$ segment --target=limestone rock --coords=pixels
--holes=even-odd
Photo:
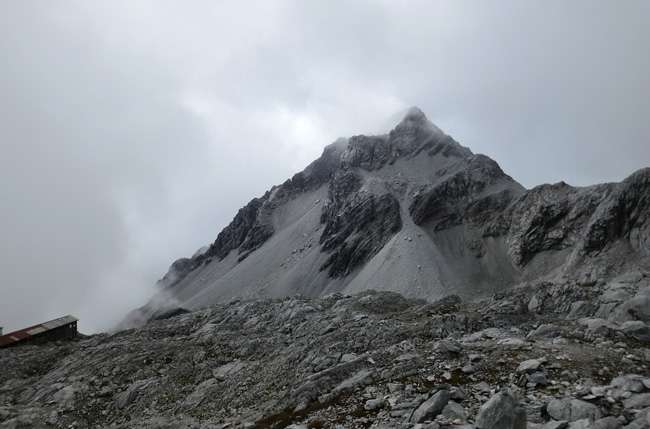
[[[413,413],[410,419],[411,422],[417,423],[421,423],[427,420],[433,420],[436,416],[442,412],[444,408],[450,400],[450,393],[446,390],[440,390],[420,405]]]
[[[547,404],[547,413],[555,420],[565,420],[571,422],[583,419],[587,419],[593,421],[600,418],[602,414],[598,407],[588,402],[577,399],[554,399]]]
[[[481,406],[476,422],[476,429],[526,429],[526,414],[523,408],[519,406],[518,402],[510,392],[506,390],[500,392],[495,395],[487,402]]]

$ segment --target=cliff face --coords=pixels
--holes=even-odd
[[[277,297],[296,294],[319,297],[332,292],[357,292],[367,289],[398,291],[408,297],[434,300],[450,294],[477,297],[507,289],[520,282],[565,276],[596,278],[615,274],[631,264],[646,264],[650,253],[650,169],[638,171],[622,182],[576,188],[563,183],[543,185],[527,190],[502,171],[497,163],[485,155],[476,155],[429,122],[421,111],[414,107],[390,133],[378,136],[357,136],[339,140],[325,149],[322,156],[297,175],[245,205],[205,252],[174,262],[160,284],[162,289],[184,307],[195,308],[237,297]]]

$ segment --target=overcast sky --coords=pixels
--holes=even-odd
[[[81,317],[81,329],[90,332],[108,328],[129,310],[145,302],[171,262],[212,241],[244,203],[303,168],[337,137],[388,131],[397,114],[413,104],[422,108],[432,121],[475,152],[488,154],[526,187],[562,180],[575,185],[618,180],[650,162],[650,1],[606,1],[282,1],[19,1],[0,3],[0,324],[8,331],[68,313]]]

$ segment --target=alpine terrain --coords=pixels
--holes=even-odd
[[[336,292],[351,294],[371,289],[397,292],[406,297],[433,301],[455,293],[462,298],[485,297],[526,281],[570,277],[596,280],[647,262],[650,255],[650,169],[639,170],[622,182],[578,188],[561,183],[526,190],[487,156],[474,154],[431,123],[419,108],[412,108],[398,125],[386,135],[343,138],[324,149],[323,155],[301,172],[245,205],[211,245],[198,251],[193,257],[176,260],[159,283],[161,292],[149,305],[130,316],[135,322],[169,306],[194,309],[236,298],[270,298],[297,295],[317,297]]]
[[[474,154],[431,123],[419,109],[414,108],[386,135],[343,138],[326,147],[321,157],[290,179],[249,202],[209,246],[174,262],[159,283],[159,290],[149,303],[130,313],[116,331],[39,345],[31,344],[0,349],[0,428],[237,428],[572,429],[650,429],[650,168],[635,172],[622,181],[577,188],[562,182],[526,190],[487,156]]]

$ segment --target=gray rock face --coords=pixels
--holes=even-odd
[[[650,322],[650,296],[642,295],[640,296],[636,296],[622,303],[622,304],[616,311],[615,320],[620,321],[639,320],[645,322]]]
[[[650,184],[650,167],[638,171],[627,178],[613,190],[613,195],[599,209],[599,216],[592,220],[588,226],[585,246],[586,250],[600,250],[616,238],[624,237],[628,239],[630,244],[641,254],[645,256],[650,255],[650,196],[648,191]]]
[[[509,391],[502,391],[493,396],[488,402],[481,406],[476,423],[476,429],[526,429],[526,415],[524,409],[520,407],[517,401]]]
[[[168,271],[163,278],[159,280],[158,285],[162,287],[170,287],[174,285],[178,281],[184,277],[192,270],[195,268],[195,262],[190,258],[180,258],[172,263]]]
[[[601,418],[601,413],[597,406],[582,400],[575,399],[571,400],[567,399],[553,399],[547,406],[547,413],[553,418],[557,420],[565,420],[571,422],[584,419],[588,419],[591,421]]]
[[[650,342],[650,326],[642,321],[627,321],[622,324],[620,328],[622,332],[623,332],[629,336],[643,342]]]
[[[601,419],[596,420],[592,425],[594,429],[621,429],[622,425],[621,421],[617,418],[613,416],[609,416]]]
[[[458,403],[454,401],[449,401],[442,411],[442,415],[447,418],[451,420],[456,420],[465,421],[467,418],[467,414],[463,406]]]
[[[212,256],[222,259],[231,251],[235,249],[239,249],[240,253],[253,250],[263,244],[273,233],[273,227],[265,221],[264,211],[269,207],[264,205],[268,200],[268,194],[263,197],[258,199],[254,199],[238,212],[232,223],[225,228],[217,237],[215,241],[204,255],[206,258]]]
[[[512,182],[514,187],[515,182],[501,170],[497,163],[487,157],[479,155],[470,158],[467,168],[460,171],[448,177],[431,187],[425,189],[414,198],[409,208],[410,214],[416,224],[420,225],[426,222],[433,225],[434,230],[446,229],[462,223],[465,219],[480,224],[490,220],[508,206],[514,196],[513,192],[507,189],[501,192],[484,194],[487,188],[501,182]]]
[[[152,383],[152,380],[140,380],[132,384],[123,392],[117,395],[115,402],[115,404],[118,409],[122,409],[126,407],[134,401],[140,393],[142,391],[147,388],[148,385]]]
[[[650,407],[650,393],[644,393],[638,394],[633,395],[629,398],[624,401],[624,404],[626,408],[636,409],[640,410],[645,408]]]
[[[433,395],[433,396],[422,403],[414,412],[410,420],[415,423],[421,423],[428,420],[432,420],[443,411],[450,399],[450,392],[447,390],[440,390]]]
[[[380,250],[384,245],[402,226],[399,202],[390,193],[377,196],[365,193],[355,193],[351,196],[347,195],[342,202],[337,194],[331,196],[336,208],[327,207],[324,211],[321,220],[325,225],[320,241],[325,252],[332,252],[320,268],[321,270],[328,269],[330,277],[341,277],[346,275],[366,261]]]
[[[558,326],[550,324],[542,324],[528,335],[528,338],[534,339],[537,338],[550,338],[557,337],[560,333],[561,330]]]
[[[187,398],[183,401],[182,408],[186,410],[190,410],[195,408],[201,404],[201,402],[205,400],[207,395],[213,390],[218,389],[218,382],[215,378],[211,378],[197,385],[194,391],[187,396]]]
[[[650,323],[649,295],[635,295],[627,289],[643,281],[644,272],[636,265],[650,267],[650,169],[640,170],[621,182],[576,188],[562,182],[526,190],[487,156],[474,154],[431,123],[420,109],[414,108],[388,134],[341,139],[326,148],[320,158],[288,180],[245,205],[205,251],[175,261],[159,283],[177,307],[195,308],[240,297],[279,297],[296,294],[316,297],[337,291],[346,293],[379,288],[433,301],[454,293],[464,298],[483,297],[523,282],[530,282],[564,273],[586,288],[615,276],[631,265],[636,268],[623,289],[606,291],[601,301],[576,299],[573,318],[594,316],[622,323],[630,320]],[[534,296],[526,304],[530,312],[541,313],[549,303],[541,296]],[[149,314],[160,298],[145,308]]]
[[[500,222],[504,222],[510,226],[507,234],[509,246],[509,252],[514,262],[520,265],[526,264],[539,252],[551,250],[560,250],[577,245],[579,240],[578,232],[593,214],[599,204],[604,200],[606,193],[606,187],[595,187],[588,190],[578,190],[562,182],[554,185],[541,185],[527,192],[505,211]]]

